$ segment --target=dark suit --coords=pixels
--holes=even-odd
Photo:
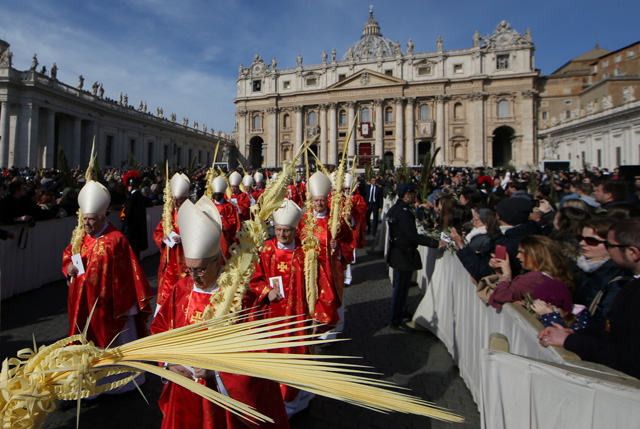
[[[124,218],[122,231],[137,256],[140,257],[140,252],[146,250],[148,247],[146,209],[151,206],[150,200],[142,195],[140,191],[136,190],[129,197],[125,202],[123,211]]]
[[[606,319],[592,324],[586,328],[568,336],[565,341],[564,347],[580,356],[584,360],[603,364],[637,378],[640,377],[640,361],[638,357],[640,353],[640,328],[637,321],[638,309],[640,305],[640,279],[634,279],[621,289],[614,301]]]
[[[407,316],[406,302],[413,272],[422,268],[422,262],[417,247],[421,245],[431,247],[438,247],[439,243],[436,239],[423,235],[418,234],[416,226],[416,219],[411,206],[399,199],[387,214],[387,220],[389,224],[390,240],[387,262],[394,270],[394,287],[390,320],[390,325],[398,326],[403,322],[403,318]]]
[[[366,184],[363,196],[367,205],[366,222],[367,226],[367,230],[371,232],[374,236],[376,236],[379,219],[379,212],[383,205],[382,188],[376,185]],[[372,224],[370,217],[373,212],[373,222]],[[372,186],[374,189],[373,194],[371,190]]]

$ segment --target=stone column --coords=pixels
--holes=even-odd
[[[357,123],[351,136],[351,138],[347,144],[347,154],[351,159],[356,153],[355,138],[357,131]],[[354,101],[347,102],[348,112],[348,122],[349,130],[352,125],[355,117],[355,111],[357,103]],[[348,130],[347,135],[348,137]]]
[[[22,106],[22,111],[19,118],[19,125],[18,139],[13,141],[13,147],[10,151],[9,161],[10,165],[35,167],[37,163],[37,152],[38,144],[37,140],[38,116],[38,108],[31,103],[28,103]],[[20,144],[16,144],[19,138]]]
[[[414,133],[415,127],[414,112],[415,98],[407,98],[406,110],[405,129],[406,129],[405,152],[405,159],[408,165],[412,165],[419,164],[421,160],[416,163],[414,152],[415,152],[415,142]]]
[[[296,119],[296,125],[295,138],[294,153],[297,153],[302,144],[304,140],[303,112],[304,107],[299,105],[298,106],[294,106],[294,110]]]
[[[8,102],[2,101],[0,107],[0,167],[11,167],[8,163],[8,158],[7,158],[10,139],[9,130],[9,106]]]
[[[533,90],[524,90],[522,93],[522,112],[521,114],[523,127],[522,130],[522,137],[520,147],[517,152],[519,155],[519,159],[516,159],[520,168],[527,168],[529,163],[536,165],[538,161],[537,156],[537,152],[535,148],[535,143],[536,139],[534,122],[536,117],[535,114],[535,104],[536,92]],[[514,99],[514,110],[516,106]],[[514,112],[514,116],[518,116]],[[575,153],[571,155],[575,157]]]
[[[481,93],[472,93],[470,97],[472,105],[471,106],[472,111],[471,120],[471,131],[469,137],[470,145],[468,155],[468,160],[473,160],[476,164],[478,160],[482,160],[482,165],[489,165],[485,156],[486,152],[484,147],[486,138],[485,137],[485,128],[484,105],[485,94]]]
[[[83,153],[87,151],[82,140],[82,120],[77,117],[73,119],[73,140],[68,158],[72,166],[83,165],[87,163],[83,161]],[[90,155],[91,148],[89,146],[88,151],[89,155],[87,157],[87,162]]]
[[[396,106],[395,129],[395,147],[394,162],[395,166],[401,166],[401,161],[404,157],[404,118],[403,105],[405,101],[405,98],[400,97],[393,100]]]
[[[441,148],[436,159],[436,165],[441,165],[446,163],[446,155],[445,132],[446,123],[445,120],[445,103],[448,97],[443,95],[437,95],[436,98],[436,110],[437,108],[436,116],[436,146]]]
[[[266,142],[267,146],[267,158],[265,164],[270,167],[277,167],[279,145],[277,139],[278,132],[277,128],[278,124],[278,116],[279,108],[275,107],[268,107],[267,111],[269,123],[268,141]]]
[[[42,167],[47,168],[53,168],[57,155],[54,150],[55,132],[55,112],[51,110],[46,110],[46,129],[41,131],[44,135],[44,146],[42,152],[42,160],[41,158]]]
[[[327,132],[327,111],[328,105],[326,104],[319,105],[320,115],[320,142],[319,146],[320,154],[320,159],[322,163],[326,165],[328,163]]]
[[[237,110],[237,119],[238,123],[237,128],[237,143],[238,149],[243,155],[248,165],[249,157],[249,142],[245,139],[247,139],[246,129],[247,131],[247,122],[246,122],[248,111],[246,110]],[[216,162],[213,158],[215,151],[215,144],[211,154],[211,163]],[[169,154],[171,154],[172,148],[169,148]],[[169,147],[171,144],[169,141]]]
[[[337,118],[336,113],[337,103],[332,101],[329,105],[329,133],[328,156],[328,164],[337,164],[337,138],[338,134],[337,125]]]
[[[374,154],[379,160],[383,160],[384,156],[384,99],[377,99],[374,101],[375,111],[375,139]],[[375,166],[375,161],[372,161],[372,166]]]

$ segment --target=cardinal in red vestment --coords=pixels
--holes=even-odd
[[[250,217],[250,212],[251,200],[248,194],[241,191],[239,186],[242,181],[242,177],[239,173],[234,171],[229,177],[229,184],[231,192],[231,196],[229,202],[237,209],[239,217],[241,221],[248,220]]]
[[[273,419],[275,423],[253,424],[214,404],[187,389],[170,382],[163,388],[159,403],[164,416],[162,429],[195,428],[242,428],[251,427],[288,428],[288,421],[278,384],[272,381],[257,378],[177,365],[167,365],[167,370],[195,379],[199,383],[251,406],[261,413]],[[222,262],[220,244],[222,232],[220,215],[211,201],[203,196],[195,205],[188,201],[183,204],[178,213],[178,223],[182,236],[186,265],[189,276],[179,280],[165,300],[151,326],[153,334],[199,322],[213,294],[218,292],[217,280]],[[243,298],[243,308],[252,308],[256,303],[256,296],[249,290]]]
[[[87,339],[94,342],[97,347],[108,347],[120,332],[117,340],[121,343],[147,335],[146,322],[151,313],[150,303],[153,293],[142,268],[124,235],[106,220],[106,214],[110,201],[108,190],[98,182],[90,181],[83,187],[78,197],[78,202],[83,214],[84,236],[79,254],[72,255],[72,243],[63,252],[63,272],[69,281],[68,308],[70,326],[68,336],[74,335],[83,331],[94,308],[87,332]],[[121,333],[126,325],[128,329]]]
[[[213,194],[213,201],[222,219],[223,236],[229,247],[236,241],[236,233],[241,229],[241,222],[237,208],[227,201],[224,197],[227,186],[227,183],[224,177],[219,176],[214,179],[212,184]],[[225,255],[227,258],[229,255]]]
[[[190,182],[187,176],[181,173],[175,173],[170,182],[171,191],[173,199],[172,204],[172,232],[171,237],[165,236],[162,219],[154,230],[154,240],[160,249],[160,259],[158,273],[158,281],[157,306],[161,306],[166,296],[179,279],[186,276],[184,269],[184,252],[182,247],[180,234],[177,222],[177,213],[180,207],[189,196]]]
[[[253,177],[255,182],[255,185],[252,192],[252,196],[254,200],[258,203],[258,200],[261,194],[265,191],[264,182],[264,176],[261,172],[256,172]]]

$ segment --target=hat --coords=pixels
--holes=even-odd
[[[229,184],[232,186],[239,186],[242,181],[242,177],[238,172],[234,171],[229,177]]]
[[[344,180],[345,182],[345,187],[349,189],[350,190],[354,180],[354,176],[350,173],[346,173],[345,176]]]
[[[538,299],[562,309],[568,313],[572,311],[573,305],[571,293],[567,285],[561,281],[552,279],[548,279],[539,284],[532,293],[532,299]]]
[[[227,182],[224,177],[220,176],[219,176],[214,179],[212,183],[212,187],[213,193],[224,193],[226,190],[227,186]]]
[[[255,182],[257,183],[261,183],[264,182],[264,176],[262,173],[258,172],[256,172],[253,177]]]
[[[496,210],[501,220],[508,224],[513,226],[521,224],[527,221],[529,215],[533,209],[533,201],[525,198],[508,198],[501,200],[496,207]]]
[[[171,190],[173,196],[181,198],[188,197],[190,188],[190,182],[187,176],[181,173],[177,173],[173,175],[173,176],[170,182],[170,186]]]
[[[222,229],[223,222],[219,211],[216,205],[206,196],[202,196],[196,203],[195,206],[198,208],[210,218],[216,222],[220,227]]]
[[[185,257],[192,259],[204,259],[218,255],[220,248],[220,243],[222,231],[220,226],[213,218],[213,213],[208,210],[205,202],[201,205],[195,205],[191,201],[187,200],[180,208],[178,212],[178,225],[180,232]],[[203,197],[197,202],[199,204],[202,199],[207,197]]]
[[[84,215],[85,214],[94,214],[105,215],[109,206],[111,198],[108,190],[104,186],[97,182],[91,180],[82,188],[78,196],[78,203]]]
[[[311,176],[308,182],[307,188],[309,192],[312,197],[328,197],[331,191],[331,182],[329,178],[324,174],[322,172],[318,171]]]
[[[337,174],[335,170],[334,171],[330,173],[329,177],[332,187],[335,188],[335,186],[336,174]]]
[[[289,199],[285,199],[281,207],[275,211],[273,213],[274,224],[296,228],[303,214],[303,212],[298,205]]]
[[[122,181],[125,186],[129,186],[131,185],[135,186],[139,184],[141,179],[141,177],[140,173],[136,170],[130,170],[122,177]]]
[[[411,183],[402,183],[397,185],[397,192],[399,196],[406,194],[408,192],[415,192],[415,186]]]
[[[243,178],[242,182],[245,187],[250,187],[254,185],[254,179],[249,175],[245,175]]]
[[[487,208],[482,208],[477,210],[479,216],[483,224],[486,224],[486,218],[487,214],[491,212],[491,210]]]

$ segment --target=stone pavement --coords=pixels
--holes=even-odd
[[[353,267],[353,285],[345,289],[346,321],[343,337],[351,340],[320,347],[317,353],[359,357],[354,363],[371,366],[380,376],[410,390],[415,395],[449,409],[465,417],[466,424],[444,423],[426,418],[395,413],[386,415],[323,397],[315,397],[308,409],[291,418],[291,428],[444,428],[448,427],[471,428],[480,427],[480,418],[477,408],[455,365],[443,344],[429,332],[408,333],[392,330],[387,326],[392,290],[386,267],[381,255],[367,253],[363,249],[358,251],[357,263]],[[14,357],[19,349],[33,346],[32,333],[38,345],[49,344],[65,336],[68,328],[66,309],[66,284],[62,280],[2,302],[0,333],[0,358]],[[147,381],[141,388],[149,403],[136,391],[120,395],[107,395],[81,408],[79,428],[159,428],[162,416],[156,404],[163,385],[156,376],[147,375]],[[76,428],[76,408],[65,411],[55,410],[47,419],[44,428]],[[142,261],[148,277],[155,291],[158,259],[157,255]],[[412,288],[408,302],[409,310],[415,310],[421,298],[418,288]]]

